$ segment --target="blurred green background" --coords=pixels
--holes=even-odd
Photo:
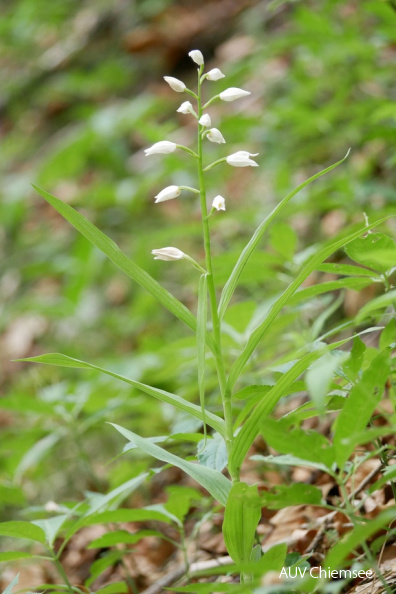
[[[208,97],[232,85],[248,89],[252,96],[234,103],[216,103],[207,110],[228,144],[206,146],[207,162],[241,149],[259,153],[259,169],[234,169],[223,164],[208,173],[209,199],[220,193],[226,198],[227,211],[211,218],[217,284],[221,288],[246,241],[268,210],[302,180],[343,157],[351,147],[347,162],[297,196],[249,264],[226,320],[225,344],[230,362],[240,350],[246,328],[259,318],[273,295],[289,280],[313,243],[331,236],[348,224],[396,212],[395,142],[396,138],[396,12],[391,2],[360,0],[259,0],[171,1],[167,0],[115,1],[4,0],[0,6],[1,120],[0,166],[2,175],[0,212],[1,406],[0,518],[22,517],[19,510],[51,500],[79,499],[85,489],[105,490],[140,472],[146,463],[121,457],[111,461],[122,450],[123,440],[105,422],[119,422],[142,435],[195,431],[197,424],[124,385],[87,371],[80,372],[15,363],[10,360],[55,351],[102,365],[197,401],[194,337],[144,291],[130,281],[53,211],[30,187],[33,182],[77,208],[120,245],[125,252],[195,311],[198,274],[181,263],[154,262],[150,250],[172,244],[201,261],[203,254],[198,200],[190,195],[154,207],[153,196],[169,184],[196,185],[194,165],[185,153],[145,158],[143,149],[164,138],[192,146],[195,130],[191,118],[175,111],[187,96],[172,92],[161,77],[172,75],[194,88],[196,70],[187,54],[192,48],[203,51],[208,68],[220,67],[227,78],[205,84]],[[282,317],[258,354],[250,371],[256,382],[265,362],[305,342],[312,320],[327,302],[325,297]],[[347,294],[340,316],[351,316],[362,303]],[[207,394],[213,411],[219,406],[215,389]],[[396,234],[395,220],[389,221],[386,232]]]

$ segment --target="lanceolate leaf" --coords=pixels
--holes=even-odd
[[[126,274],[149,292],[164,306],[194,331],[196,330],[196,320],[194,316],[183,304],[164,288],[147,273],[125,255],[116,244],[92,223],[69,205],[63,202],[47,192],[33,185],[36,191],[54,208],[89,241],[98,248],[115,264]]]
[[[385,221],[390,217],[385,217],[368,226],[360,227],[355,231],[334,240],[327,244],[309,259],[305,264],[296,278],[275,302],[272,306],[266,318],[252,333],[244,349],[235,362],[232,368],[228,379],[227,390],[231,392],[240,374],[248,360],[280,312],[289,302],[299,287],[310,274],[325,260],[333,253],[345,245],[357,238],[363,233]]]
[[[203,415],[200,407],[176,395],[160,389],[139,382],[92,364],[60,354],[47,354],[31,358],[23,359],[23,361],[33,362],[66,367],[94,369],[127,383],[155,398],[164,402],[171,404],[177,408],[191,414],[203,421]],[[208,425],[224,436],[224,421],[219,417],[207,411],[205,417]]]
[[[278,214],[297,193],[315,180],[338,166],[348,157],[349,151],[347,155],[341,160],[311,177],[298,186],[287,195],[272,211],[264,220],[257,229],[241,254],[222,292],[218,310],[220,319],[224,316],[226,309],[235,290],[239,279],[246,265],[262,238],[264,234]]]
[[[218,471],[185,460],[173,454],[128,430],[116,424],[111,423],[124,437],[136,444],[136,446],[157,459],[175,466],[181,469],[194,479],[202,486],[218,501],[225,507],[227,500],[231,487],[231,482],[223,475]]]
[[[30,540],[41,543],[45,545],[46,541],[45,533],[40,527],[33,524],[33,523],[22,521],[11,521],[7,522],[0,523],[0,536]]]
[[[238,564],[245,561],[249,561],[253,547],[256,529],[261,517],[261,503],[256,485],[250,486],[242,482],[233,485],[229,495],[224,515],[223,530],[224,540],[228,551],[234,562]]]

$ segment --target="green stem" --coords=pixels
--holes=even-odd
[[[70,594],[74,594],[74,590],[70,582],[62,565],[58,557],[54,555],[53,560],[55,565],[56,565],[58,571],[65,583]]]
[[[221,329],[220,322],[217,311],[217,303],[212,264],[210,236],[209,222],[206,197],[206,190],[203,165],[202,135],[203,127],[198,123],[198,172],[202,220],[207,276],[208,289],[211,311],[215,346],[214,353],[217,372],[218,375],[226,428],[226,442],[228,454],[230,455],[234,439],[233,430],[232,410],[231,399],[225,399],[226,377],[222,353],[221,336]],[[201,96],[201,78],[203,67],[202,65],[198,71],[198,118],[200,119],[204,109],[202,105]],[[230,477],[234,480],[234,476]]]

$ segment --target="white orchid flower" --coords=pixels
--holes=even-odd
[[[176,198],[180,195],[181,191],[180,187],[175,185],[171,185],[163,189],[159,194],[155,196],[155,203],[158,203],[170,200]]]
[[[221,92],[219,96],[221,100],[228,102],[230,102],[246,96],[250,95],[251,93],[242,89],[233,87],[231,87],[225,90],[226,91]]]
[[[200,66],[204,64],[204,60],[203,55],[200,50],[192,50],[188,54],[195,63]]]
[[[167,154],[171,153],[175,151],[177,147],[176,143],[175,143],[168,141],[161,141],[156,143],[149,148],[144,151],[146,156],[148,156],[154,154]]]
[[[216,81],[220,79],[225,77],[225,76],[221,71],[219,68],[215,68],[211,70],[206,74],[206,79],[212,81]]]
[[[218,209],[216,210],[218,211],[222,210],[224,211],[226,210],[225,203],[225,198],[220,195],[219,195],[215,197],[212,204],[212,208]]]
[[[184,92],[186,88],[186,86],[183,82],[176,78],[168,76],[163,76],[164,79],[174,91],[179,92]]]
[[[250,153],[246,151],[239,151],[232,154],[227,157],[226,158],[227,163],[235,167],[245,167],[249,166],[256,167],[259,165],[253,160],[249,157],[254,157],[258,155],[258,153],[254,154]]]
[[[174,261],[184,259],[185,255],[182,251],[177,248],[173,247],[164,247],[166,248],[155,249],[150,252],[155,256],[154,259],[157,260],[170,261]]]
[[[205,127],[207,127],[211,126],[211,119],[209,115],[210,114],[203,114],[199,120],[199,124]]]
[[[207,133],[206,136],[208,140],[212,142],[221,144],[226,142],[223,136],[219,130],[215,128],[211,128]]]
[[[183,114],[193,114],[195,113],[192,105],[190,101],[184,101],[176,111]]]

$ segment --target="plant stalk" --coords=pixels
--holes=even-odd
[[[233,432],[232,407],[230,398],[225,398],[226,377],[222,353],[221,336],[221,328],[217,310],[217,303],[213,272],[211,252],[210,232],[206,196],[206,189],[204,175],[203,162],[202,133],[203,127],[198,123],[198,173],[204,244],[207,275],[207,280],[215,346],[214,353],[216,366],[219,382],[224,414],[224,418],[226,426],[226,442],[228,454],[230,455],[234,437]],[[198,119],[202,117],[203,110],[201,98],[201,78],[203,66],[198,69]]]

